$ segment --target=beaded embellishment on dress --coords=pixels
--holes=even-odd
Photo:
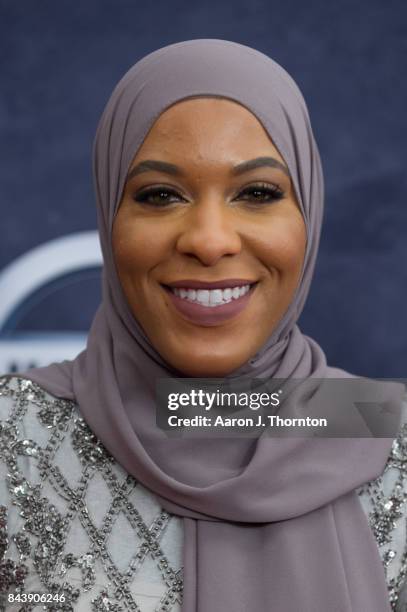
[[[155,567],[155,581],[161,588],[162,594],[154,610],[161,612],[179,609],[182,598],[182,567],[175,567],[161,546],[162,538],[171,523],[181,518],[170,515],[156,504],[155,515],[145,520],[130,496],[136,489],[141,503],[148,492],[116,462],[94,435],[80,415],[74,402],[53,397],[31,381],[16,377],[0,377],[0,410],[2,398],[9,398],[10,413],[0,423],[0,458],[6,467],[6,485],[9,495],[9,508],[4,503],[4,498],[0,492],[0,609],[12,609],[6,598],[10,592],[17,593],[39,592],[38,586],[27,590],[26,579],[35,573],[43,594],[63,595],[64,601],[48,602],[44,610],[90,610],[94,612],[145,611],[137,602],[132,584],[148,559]],[[100,525],[96,525],[89,512],[89,488],[96,475],[103,480],[110,494]],[[133,538],[135,542],[134,551],[127,560],[126,567],[118,567],[117,557],[112,556],[109,544],[111,539],[117,538],[120,530],[126,540]],[[62,445],[66,445],[64,455],[70,462],[77,458],[76,472],[78,477],[74,486],[55,459]],[[87,543],[84,550],[65,552],[69,534],[75,521],[75,529],[81,527],[83,531],[82,541]],[[21,527],[16,531],[9,531],[8,518],[10,508],[19,509],[16,513],[21,519]],[[35,418],[42,441],[24,435],[24,417],[33,427]],[[78,608],[82,594],[92,589],[95,594],[88,607]],[[101,588],[95,590],[97,562],[103,570]],[[14,609],[27,611],[34,609],[34,605],[25,603]],[[69,580],[69,571],[76,567],[76,581]],[[13,543],[18,554],[17,560],[9,555]],[[28,476],[36,474],[35,484]],[[182,534],[178,524],[178,537]]]

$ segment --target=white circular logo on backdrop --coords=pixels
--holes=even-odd
[[[103,262],[97,231],[87,231],[58,238],[38,246],[14,260],[0,272],[0,374],[26,369],[30,367],[47,365],[52,362],[73,358],[86,347],[87,334],[80,332],[59,333],[43,332],[15,332],[8,327],[14,313],[26,303],[30,303],[40,289],[51,282],[61,279],[63,284],[63,277],[87,269],[101,267]]]

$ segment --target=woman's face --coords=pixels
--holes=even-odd
[[[286,164],[257,118],[237,102],[217,98],[196,98],[178,102],[163,113],[154,124],[130,166],[120,205],[114,221],[112,243],[114,257],[121,284],[131,310],[155,348],[165,360],[185,376],[198,377],[223,377],[239,367],[256,354],[271,334],[290,304],[300,278],[306,247],[306,230]],[[242,164],[266,156],[272,165],[244,168]],[[168,166],[158,166],[157,162],[165,162]]]

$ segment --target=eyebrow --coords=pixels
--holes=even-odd
[[[153,170],[180,177],[185,176],[185,173],[177,166],[171,163],[157,160],[144,160],[136,165],[129,173],[126,180],[129,180],[136,175]],[[234,176],[240,175],[253,169],[266,166],[276,168],[282,170],[290,178],[290,174],[288,168],[278,160],[272,157],[259,157],[257,158],[240,163],[231,169],[231,174]]]

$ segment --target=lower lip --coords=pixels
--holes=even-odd
[[[164,286],[163,287],[176,309],[186,318],[193,323],[204,326],[213,326],[233,318],[239,314],[246,308],[257,285],[257,283],[250,287],[250,289],[245,295],[226,304],[214,307],[207,307],[184,299],[176,295],[168,288]]]

